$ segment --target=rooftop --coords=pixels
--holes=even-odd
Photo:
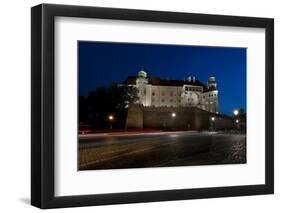
[[[167,80],[161,79],[158,77],[147,77],[148,81],[148,83],[152,85],[167,86],[179,86],[188,85],[197,86],[201,86],[205,88],[207,87],[200,81],[198,80],[192,81],[194,80]],[[136,79],[139,77],[137,76],[129,76],[124,82],[124,84],[129,84],[133,85],[136,84]]]

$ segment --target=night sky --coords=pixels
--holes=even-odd
[[[182,80],[190,76],[194,76],[203,83],[206,84],[209,76],[215,76],[217,81],[217,85],[219,92],[219,112],[225,114],[231,114],[233,109],[242,107],[246,112],[246,48],[213,47],[199,46],[167,45],[126,43],[102,42],[92,42],[78,41],[78,48],[79,90],[79,95],[88,95],[88,92],[102,86],[107,86],[111,83],[121,83],[129,76],[137,75],[138,72],[142,67],[150,77],[159,77],[163,79],[173,79]]]

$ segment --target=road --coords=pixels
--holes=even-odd
[[[246,134],[236,134],[213,132],[184,132],[157,132],[153,133],[101,134],[79,135],[79,170],[106,169],[131,168],[159,167],[170,166],[206,165],[221,164],[229,164],[246,163]]]

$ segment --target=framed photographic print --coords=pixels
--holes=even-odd
[[[190,199],[269,194],[274,192],[274,22],[271,18],[245,17],[107,8],[42,4],[31,8],[32,79],[31,204],[41,208],[52,208]]]

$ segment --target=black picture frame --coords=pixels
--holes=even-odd
[[[31,127],[32,131],[31,138],[31,204],[43,209],[50,208],[69,207],[114,204],[147,202],[177,200],[189,199],[208,198],[270,194],[274,193],[274,20],[270,18],[245,17],[201,14],[171,12],[138,10],[105,8],[97,7],[73,6],[46,4],[42,4],[31,8],[31,71],[32,75],[31,84],[31,94],[32,98],[31,103]],[[54,97],[55,91],[54,76],[54,26],[55,16],[109,19],[154,22],[191,24],[264,28],[266,33],[265,74],[266,103],[265,154],[265,184],[257,185],[235,186],[216,187],[212,188],[184,189],[155,191],[103,194],[64,196],[56,197],[54,193],[55,186],[54,155],[55,110],[54,106],[55,102]]]

